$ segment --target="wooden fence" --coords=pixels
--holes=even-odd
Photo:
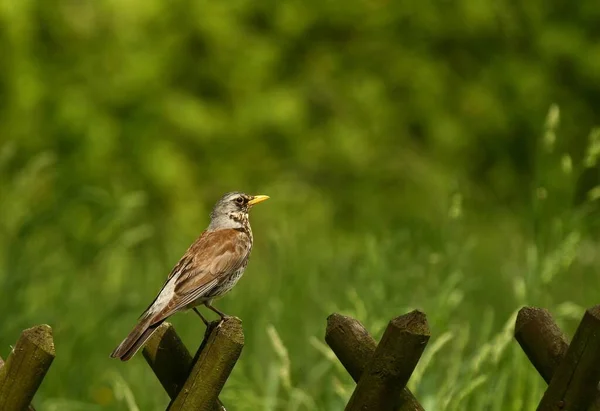
[[[34,408],[30,404],[35,393],[41,384],[55,357],[54,345],[51,328],[47,325],[40,325],[23,331],[21,335],[5,363],[1,360],[0,369],[0,410],[7,411],[20,411]]]
[[[549,385],[537,409],[539,411],[561,410],[578,411],[592,410],[600,411],[600,392],[598,386],[600,379],[600,304],[586,311],[580,323],[570,344],[547,310],[539,308],[525,307],[520,310],[515,325],[515,337],[530,361]]]
[[[384,411],[423,411],[423,407],[406,386],[430,338],[430,333],[425,314],[419,311],[414,311],[391,320],[378,344],[358,320],[339,314],[328,316],[325,340],[357,385],[346,407],[347,411],[369,410]],[[537,411],[600,411],[600,305],[587,310],[570,344],[547,310],[530,307],[521,308],[515,326],[515,337],[530,361],[547,383],[548,387],[539,404]],[[218,397],[242,351],[244,338],[241,321],[233,317],[226,319],[219,327],[215,321],[207,328],[204,338],[194,357],[190,353],[170,324],[164,322],[144,347],[143,355],[171,400],[166,410],[224,411],[225,407]],[[52,330],[47,324],[24,330],[5,363],[0,359],[0,411],[34,410],[31,402],[55,356]]]
[[[244,338],[241,322],[238,318],[229,317],[219,327],[217,322],[210,323],[206,331],[204,339],[193,359],[190,354],[170,323],[163,323],[144,347],[143,355],[171,399],[167,411],[185,411],[189,410],[210,411],[220,411],[225,409],[218,397],[224,385],[241,353],[244,343]]]

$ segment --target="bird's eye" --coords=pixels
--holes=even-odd
[[[244,203],[244,198],[242,197],[238,197],[235,199],[236,203],[240,204],[240,205]]]

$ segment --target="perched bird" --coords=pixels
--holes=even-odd
[[[209,324],[196,307],[202,304],[218,314],[222,320],[228,316],[212,306],[212,301],[230,291],[241,277],[248,263],[253,241],[248,212],[251,207],[268,199],[265,195],[249,195],[239,192],[231,192],[225,194],[216,204],[211,213],[209,226],[190,247],[172,270],[158,295],[142,315],[137,325],[117,348],[112,352],[111,357],[127,361],[140,349],[161,323],[176,312],[191,308],[201,317],[205,324]]]

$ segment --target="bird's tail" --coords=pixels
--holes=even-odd
[[[145,343],[162,323],[165,319],[153,323],[154,318],[150,315],[145,315],[128,335],[115,350],[111,353],[110,357],[114,358],[118,358],[124,361],[128,360],[135,355],[135,354]]]

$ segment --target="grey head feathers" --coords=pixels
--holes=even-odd
[[[228,192],[221,197],[214,206],[210,216],[211,220],[208,230],[215,230],[232,228],[237,229],[244,228],[248,223],[248,218],[249,202],[253,197],[241,192],[233,191],[235,192]]]
[[[232,229],[241,229],[245,231],[251,236],[251,232],[248,217],[248,211],[255,205],[269,199],[269,196],[263,195],[250,195],[240,192],[228,192],[215,205],[211,213],[211,222],[208,228],[209,231],[214,230],[234,228]]]

